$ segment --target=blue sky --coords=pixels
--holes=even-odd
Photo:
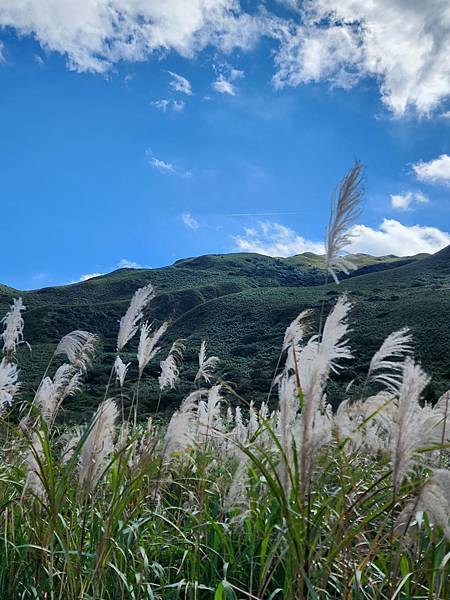
[[[384,30],[381,0],[378,13],[367,12],[364,3],[344,1],[336,5],[356,11],[353,17],[365,25],[364,33],[330,20],[326,27],[293,1],[261,3],[257,12],[232,0],[166,0],[155,14],[142,14],[138,0],[123,0],[116,12],[125,11],[124,32],[113,30],[104,15],[105,0],[90,0],[90,12],[68,1],[47,0],[3,0],[0,9],[0,177],[2,260],[0,267],[0,282],[23,289],[67,283],[91,274],[108,272],[120,266],[162,266],[187,256],[245,250],[284,256],[309,250],[321,252],[324,225],[327,221],[331,191],[356,158],[365,164],[366,192],[363,212],[354,231],[355,241],[349,251],[404,254],[436,250],[450,243],[450,60],[427,40],[450,41],[450,10],[441,12],[446,3],[433,0],[413,13],[405,1],[397,0],[390,5],[400,23],[408,19],[411,48],[380,47]],[[429,31],[422,31],[423,10],[427,11]],[[321,12],[324,2],[317,0],[312,8]]]

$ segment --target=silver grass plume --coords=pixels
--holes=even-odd
[[[114,364],[114,370],[116,377],[117,381],[118,381],[121,388],[123,387],[128,369],[131,363],[124,363],[119,355],[117,355]]]
[[[384,385],[392,392],[397,392],[401,383],[405,357],[412,352],[411,341],[412,343],[412,337],[407,326],[390,334],[384,341],[380,348],[374,355],[371,360],[367,377],[370,380],[375,381]],[[392,360],[394,358],[403,360]]]
[[[205,441],[207,444],[209,437],[217,437],[217,433],[223,431],[223,425],[221,417],[221,408],[223,399],[220,394],[221,385],[215,385],[208,390],[208,392],[206,401],[202,399],[198,402],[198,411],[197,409],[199,429],[200,433],[205,436]]]
[[[351,228],[360,214],[360,204],[364,192],[361,177],[362,171],[362,167],[361,163],[357,161],[350,171],[346,174],[340,185],[337,197],[333,200],[331,213],[328,228],[327,226],[325,244],[326,250],[325,263],[328,271],[337,284],[339,282],[334,269],[342,270],[346,274],[357,268],[351,261],[339,255],[343,249],[352,242]]]
[[[17,299],[13,299],[13,303],[10,308],[10,310],[0,321],[0,323],[4,323],[4,330],[0,336],[3,341],[3,354],[10,354],[15,352],[17,347],[23,340],[23,333],[24,321],[21,313],[26,310],[26,308],[22,301],[22,297]]]
[[[180,407],[172,416],[169,422],[164,441],[164,450],[163,454],[170,459],[173,453],[186,451],[194,447],[196,439],[198,401],[208,392],[205,390],[199,390],[191,393],[184,399]]]
[[[183,354],[185,347],[181,340],[175,340],[166,359],[160,362],[161,373],[159,377],[159,386],[161,391],[167,388],[174,389],[179,381],[179,369],[183,359]]]
[[[42,433],[35,432],[33,434],[29,443],[30,446],[25,456],[25,463],[27,470],[27,475],[24,488],[24,492],[28,489],[30,489],[32,493],[42,501],[44,501],[46,497],[45,487],[43,482],[42,465],[45,459],[45,455],[41,438]]]
[[[52,381],[50,377],[44,377],[40,384],[35,396],[33,403],[39,410],[49,426],[51,425],[62,402],[66,398],[75,394],[80,389],[81,379],[81,371],[77,371],[72,365],[64,364],[57,369]]]
[[[13,399],[20,386],[18,379],[19,371],[16,364],[7,362],[4,357],[0,363],[0,416],[4,413],[6,409],[12,405]]]
[[[294,431],[294,426],[300,406],[295,378],[294,376],[285,375],[281,380],[279,384],[279,411],[277,427],[277,432],[284,455],[280,462],[280,479],[286,494],[289,494],[291,487],[291,482],[289,474],[289,470],[293,467],[294,441],[293,437]]]
[[[118,338],[117,343],[117,350],[119,353],[135,334],[138,329],[138,323],[142,318],[144,309],[150,301],[154,298],[155,294],[153,286],[150,284],[141,288],[136,291],[125,314],[120,321]]]
[[[207,344],[206,340],[202,340],[198,358],[199,368],[195,377],[195,382],[200,381],[203,379],[206,383],[210,383],[213,373],[219,361],[219,357],[213,356],[207,357]]]
[[[248,431],[243,421],[241,408],[236,406],[234,420],[235,425],[231,431],[230,434],[231,439],[238,444],[243,445],[246,443],[248,436]]]
[[[156,345],[167,330],[169,323],[165,322],[155,331],[152,334],[152,326],[146,321],[141,327],[137,358],[138,356],[139,376],[141,377],[144,370],[148,364],[161,349]]]
[[[95,351],[95,346],[98,340],[96,335],[86,331],[79,330],[75,330],[63,337],[60,341],[56,349],[55,354],[58,355],[64,354],[72,365],[78,369],[79,369],[85,372],[90,365]]]
[[[61,460],[62,464],[67,464],[71,459],[76,449],[79,444],[83,434],[83,431],[81,427],[75,427],[70,431],[63,435],[61,441],[63,442],[61,454]]]
[[[108,459],[114,450],[115,429],[115,425],[118,415],[118,410],[115,402],[111,399],[106,399],[99,407],[93,419],[93,423],[81,449],[79,463],[79,476],[80,482],[86,489],[92,489],[100,478],[107,464]]]
[[[422,513],[427,513],[429,519],[432,524],[441,528],[449,541],[450,539],[450,528],[449,524],[450,514],[450,471],[443,469],[435,469],[421,488],[417,498],[408,503],[398,517],[396,525],[396,532],[401,535],[405,534],[408,527],[416,522],[420,523]]]
[[[398,400],[391,427],[391,441],[390,448],[394,487],[395,494],[397,493],[404,479],[415,463],[417,449],[422,445],[426,433],[423,428],[422,413],[419,400],[423,390],[429,382],[429,378],[422,368],[408,357],[405,362],[402,382],[400,387]]]
[[[299,354],[297,360],[297,384],[300,388],[303,399],[303,403],[299,436],[301,485],[304,492],[308,489],[316,456],[320,448],[320,444],[325,442],[331,434],[331,419],[326,411],[324,396],[324,390],[330,371],[338,372],[340,368],[339,360],[353,358],[348,343],[345,337],[349,330],[347,319],[351,306],[344,293],[338,300],[325,322],[321,341],[319,342],[317,336],[313,336]]]
[[[282,349],[285,350],[290,347],[293,343],[297,344],[302,341],[307,331],[308,327],[306,320],[311,314],[311,310],[308,309],[301,312],[291,323],[288,327],[285,332]]]

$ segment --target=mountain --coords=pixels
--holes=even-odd
[[[66,417],[73,419],[83,418],[102,397],[113,360],[118,323],[136,289],[150,282],[156,287],[157,295],[148,310],[148,318],[159,321],[171,319],[171,326],[166,338],[166,346],[179,337],[187,339],[182,388],[163,397],[161,407],[169,412],[176,407],[181,394],[191,390],[199,344],[204,337],[208,340],[208,351],[221,357],[221,375],[236,386],[236,390],[248,400],[260,401],[266,396],[279,355],[280,346],[286,325],[303,309],[312,308],[318,316],[323,302],[328,311],[338,294],[347,291],[353,302],[351,343],[357,357],[350,370],[336,377],[328,392],[334,404],[342,400],[346,384],[353,379],[352,393],[357,395],[371,356],[385,337],[392,331],[406,325],[411,327],[416,344],[416,355],[434,378],[427,390],[427,399],[433,401],[450,386],[450,326],[450,246],[435,255],[419,255],[400,259],[394,256],[376,257],[361,254],[354,257],[360,268],[337,284],[326,282],[323,257],[308,253],[284,259],[251,254],[208,255],[181,260],[168,267],[156,269],[123,269],[78,284],[21,292],[0,285],[0,314],[5,313],[12,298],[21,295],[27,307],[25,315],[25,336],[33,350],[21,346],[19,358],[28,394],[37,385],[60,337],[74,329],[85,329],[99,334],[102,340],[96,360],[86,382],[83,394],[65,402]],[[143,413],[153,410],[157,396],[156,382],[159,359],[150,364],[141,394]],[[134,360],[135,342],[125,359]]]

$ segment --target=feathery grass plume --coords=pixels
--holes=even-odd
[[[161,349],[156,345],[167,330],[169,323],[165,322],[152,334],[152,326],[146,321],[141,327],[139,344],[137,353],[139,370],[139,377],[141,377],[144,370],[148,364]]]
[[[41,436],[42,432],[35,432],[32,435],[24,461],[27,469],[27,476],[24,488],[24,492],[29,488],[33,494],[42,501],[44,501],[46,497],[45,487],[43,481],[42,465],[43,465],[45,459],[45,455]]]
[[[223,400],[222,396],[220,395],[221,385],[215,385],[208,390],[207,398],[206,401],[202,399],[199,400],[197,413],[198,419],[199,431],[201,435],[205,436],[206,443],[208,442],[208,438],[217,436],[217,433],[223,431],[223,423],[221,417],[221,408]]]
[[[130,363],[125,364],[122,360],[121,357],[117,355],[114,364],[114,369],[116,376],[117,381],[118,381],[121,388],[123,387],[127,372],[129,367],[132,364]]]
[[[108,459],[114,450],[115,430],[115,425],[118,415],[118,410],[115,401],[111,399],[106,399],[99,407],[94,417],[88,434],[80,451],[79,468],[79,475],[80,483],[87,489],[92,489],[96,484],[100,478],[107,464]]]
[[[79,444],[83,434],[83,429],[80,427],[75,427],[66,433],[62,436],[62,440],[61,463],[66,464],[70,461],[73,455]]]
[[[203,380],[208,384],[211,382],[211,378],[216,367],[219,362],[219,358],[215,356],[211,356],[207,358],[207,343],[204,339],[201,344],[200,350],[198,358],[199,368],[195,377],[195,382]]]
[[[313,336],[301,351],[297,358],[297,384],[301,389],[303,400],[299,437],[300,457],[300,472],[302,491],[306,492],[310,483],[314,464],[321,442],[325,441],[331,434],[331,422],[324,401],[324,390],[330,372],[338,373],[340,369],[339,360],[352,358],[352,354],[345,337],[349,329],[347,319],[351,306],[345,294],[339,298],[325,322],[321,341],[319,342],[317,336]]]
[[[62,337],[56,349],[55,354],[56,355],[64,354],[73,366],[85,372],[90,365],[95,351],[95,345],[99,339],[96,335],[86,331],[76,330]]]
[[[347,274],[352,270],[358,268],[349,260],[339,255],[341,251],[352,242],[352,237],[350,229],[360,214],[361,210],[360,205],[364,191],[361,177],[362,171],[362,167],[361,163],[357,161],[350,171],[346,174],[340,185],[338,196],[334,198],[329,223],[326,232],[326,238],[325,242],[326,252],[326,268],[336,283],[340,283],[334,269],[340,270]]]
[[[281,460],[280,465],[280,479],[286,494],[289,494],[291,487],[291,479],[289,475],[289,470],[293,467],[294,441],[293,437],[294,433],[294,426],[300,406],[295,377],[286,375],[280,381],[278,390],[279,398],[279,412],[277,426],[277,432],[284,455]]]
[[[311,314],[312,310],[308,309],[301,312],[291,323],[288,327],[285,332],[282,349],[285,350],[293,344],[297,344],[302,341],[306,333],[308,328],[308,324],[306,320]]]
[[[20,386],[18,379],[19,371],[16,364],[7,362],[4,357],[0,363],[0,416],[12,405],[13,399]]]
[[[397,494],[404,479],[414,465],[416,451],[423,443],[426,433],[423,428],[423,416],[419,401],[421,395],[429,380],[428,375],[411,358],[407,358],[404,365],[403,378],[400,388],[396,408],[391,426],[391,433],[390,448],[394,487],[394,492]]]
[[[166,359],[160,362],[161,373],[159,377],[159,386],[161,391],[167,388],[174,389],[179,381],[179,369],[183,359],[183,353],[185,349],[185,346],[181,340],[175,340]]]
[[[41,382],[35,396],[33,403],[41,412],[43,417],[50,427],[63,400],[79,391],[81,382],[81,371],[77,371],[71,364],[63,364],[57,370],[54,376],[53,380],[47,376]]]
[[[154,298],[155,294],[153,286],[150,284],[141,288],[136,291],[126,312],[119,322],[119,331],[117,343],[117,351],[120,352],[136,333],[138,329],[138,323],[142,318],[144,309],[150,301]]]
[[[380,348],[373,356],[370,363],[367,379],[381,383],[394,393],[396,393],[401,383],[405,357],[412,352],[411,344],[412,340],[409,328],[405,327],[390,334],[384,341]],[[401,361],[395,361],[391,358],[402,359]]]
[[[246,443],[248,436],[248,431],[243,421],[242,414],[240,407],[236,407],[235,411],[234,420],[235,425],[234,426],[230,433],[230,438],[238,444],[243,445]]]
[[[323,331],[319,351],[322,361],[323,374],[328,377],[328,369],[337,374],[341,367],[336,361],[354,358],[348,345],[348,340],[344,339],[349,331],[349,325],[347,320],[348,314],[353,305],[348,301],[346,294],[342,294],[338,299],[333,309],[326,320]]]
[[[169,457],[176,452],[182,452],[190,449],[195,446],[197,430],[198,430],[198,418],[197,414],[199,401],[207,392],[207,390],[197,390],[188,395],[183,401],[179,409],[172,416],[169,422],[164,441],[164,456]]]
[[[443,469],[434,469],[430,476],[421,487],[417,498],[408,503],[402,511],[399,516],[396,523],[396,532],[400,535],[404,535],[408,527],[416,522],[420,522],[422,513],[427,513],[431,524],[441,528],[450,542],[450,471]]]
[[[10,308],[10,310],[0,321],[0,323],[4,323],[4,330],[0,336],[3,340],[3,353],[8,354],[15,353],[17,345],[23,342],[23,333],[24,321],[21,313],[26,310],[26,308],[22,301],[22,297],[17,299],[13,299],[13,303]]]

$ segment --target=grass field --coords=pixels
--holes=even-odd
[[[317,338],[317,314],[308,310],[293,321],[280,341],[278,378],[267,386],[264,402],[256,407],[221,378],[217,360],[203,343],[196,369],[184,385],[190,392],[181,395],[179,378],[190,371],[182,370],[183,341],[172,347],[160,369],[154,355],[160,331],[140,326],[146,304],[153,301],[154,291],[148,286],[138,291],[119,325],[118,357],[92,422],[79,427],[59,425],[58,416],[69,399],[75,408],[98,343],[96,335],[75,330],[46,352],[50,362],[31,402],[21,399],[16,359],[23,326],[21,304],[14,306],[5,321],[4,358],[0,366],[3,445],[0,472],[0,594],[2,598],[162,598],[266,599],[279,598],[426,598],[447,599],[450,593],[450,494],[449,447],[450,443],[449,392],[433,406],[422,402],[430,380],[414,357],[411,335],[405,328],[388,337],[369,361],[364,380],[353,399],[337,405],[334,382],[353,370],[353,350],[347,338],[350,330],[358,331],[357,313],[345,295],[327,297]],[[178,408],[170,418],[136,422],[151,382],[161,402],[169,389],[179,397]],[[126,350],[140,327],[138,353]],[[257,306],[258,290],[253,290],[252,305]],[[58,356],[67,361],[58,367]],[[437,293],[435,311],[440,311]]]

